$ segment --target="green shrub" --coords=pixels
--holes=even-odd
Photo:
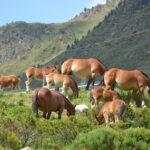
[[[125,131],[123,132],[125,133],[120,132],[120,136],[119,136],[121,143],[122,144],[115,146],[118,148],[116,149],[123,150],[134,150],[132,149],[141,150],[150,150],[150,130],[142,128],[130,128]]]
[[[65,148],[63,149],[65,150],[74,149],[72,150],[77,150],[86,148],[92,150],[113,150],[115,148],[114,143],[114,141],[118,141],[117,140],[116,138],[118,134],[117,131],[114,130],[110,128],[99,128],[97,129],[96,129],[88,133],[81,133],[74,141],[72,145]]]

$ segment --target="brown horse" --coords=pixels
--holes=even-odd
[[[94,100],[93,103],[96,109],[98,106],[99,101],[102,97],[104,100],[105,101],[111,101],[115,99],[121,99],[121,96],[116,92],[112,90],[108,90],[99,86],[99,87],[94,88],[90,94],[91,94],[90,97],[90,101],[91,103],[92,99]]]
[[[29,92],[30,92],[30,87],[29,86],[31,82],[33,77],[34,77],[39,80],[43,80],[45,75],[47,75],[52,72],[59,72],[59,67],[57,66],[51,66],[49,67],[43,68],[39,68],[31,67],[26,70],[26,73],[27,81],[25,82],[26,86],[26,91]],[[44,85],[44,80],[43,82],[43,87]]]
[[[105,119],[105,123],[108,123],[109,121],[109,117],[111,113],[113,113],[115,120],[115,122],[119,122],[117,121],[121,120],[122,114],[124,113],[126,106],[125,102],[124,101],[120,99],[117,99],[112,101],[106,102],[103,104],[102,105],[99,110],[96,116],[95,117],[99,123],[100,124],[102,124],[103,117]]]
[[[48,119],[50,118],[51,112],[55,112],[58,111],[58,119],[61,119],[61,115],[63,111],[63,109],[65,109],[67,110],[67,114],[68,116],[73,115],[75,115],[75,106],[73,106],[69,100],[63,95],[56,91],[50,91],[49,89],[45,88],[36,88],[32,93],[31,97],[32,105],[32,109],[36,116],[37,117],[39,117],[38,112],[38,108],[43,111],[43,118]]]
[[[89,86],[92,82],[92,86],[94,86],[94,82],[97,75],[101,75],[103,76],[106,70],[105,66],[97,59],[93,58],[88,58],[90,59],[69,59],[65,61],[62,65],[61,70],[62,70],[62,74],[72,74],[72,73],[76,76],[80,78],[87,78],[89,79],[87,84],[86,89],[87,91],[89,88]]]
[[[68,99],[68,92],[67,92],[69,87],[71,88],[74,94],[74,97],[77,98],[78,98],[78,87],[76,82],[73,78],[68,75],[66,75],[55,73],[51,73],[47,75],[46,74],[45,79],[47,83],[47,87],[50,88],[52,84],[56,85],[58,87],[62,87],[62,94],[66,94],[66,95]]]
[[[18,78],[14,75],[6,76],[0,75],[0,89],[12,87],[12,90],[15,90],[18,84],[18,88],[21,89],[21,82],[20,78]]]
[[[130,105],[132,105],[136,94],[139,89],[140,93],[142,104],[141,102],[142,107],[146,107],[144,100],[144,90],[145,86],[148,86],[148,93],[150,93],[150,80],[148,76],[144,72],[137,70],[130,71],[118,69],[119,68],[113,68],[109,70],[104,74],[104,80],[106,87],[106,89],[114,89],[115,86],[120,89],[123,90],[133,90],[132,96],[131,98]]]

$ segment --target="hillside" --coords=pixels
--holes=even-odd
[[[103,20],[106,15],[113,9],[117,6],[119,0],[115,0],[115,2],[110,2],[106,5],[98,6],[91,9],[85,9],[85,11],[78,16],[71,20],[65,23],[53,24],[46,24],[34,23],[30,24],[23,22],[17,22],[9,24],[0,28],[0,61],[1,67],[0,65],[1,74],[9,75],[10,74],[22,74],[23,71],[29,67],[33,66],[38,66],[44,64],[48,62],[59,54],[65,51],[67,47],[75,41],[79,40],[86,35],[89,30],[93,29],[99,22]],[[80,17],[84,15],[86,13],[86,17]]]
[[[111,11],[105,18],[104,21],[100,23],[95,27],[93,31],[89,32],[87,36],[82,38],[81,40],[72,45],[70,49],[65,52],[51,61],[45,65],[58,63],[61,64],[65,60],[69,58],[82,58],[97,57],[109,68],[116,67],[126,69],[139,69],[144,71],[150,75],[150,41],[149,43],[150,37],[150,0],[122,0],[119,4],[116,10]]]

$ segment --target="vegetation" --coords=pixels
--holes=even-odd
[[[121,1],[116,9],[111,11],[105,18],[103,22],[101,22],[96,26],[95,26],[93,30],[88,32],[87,36],[84,37],[79,41],[74,44],[66,51],[48,63],[51,64],[57,62],[60,64],[65,60],[69,58],[83,58],[96,57],[100,59],[108,68],[116,67],[129,70],[138,69],[143,71],[150,75],[150,69],[149,65],[150,55],[150,48],[149,50],[150,44],[149,40],[150,28],[150,1],[144,0],[121,0]]]
[[[34,23],[30,24],[23,22],[17,22],[9,24],[0,28],[0,67],[1,73],[6,75],[11,74],[17,74],[17,75],[21,74],[29,67],[42,65],[48,62],[55,57],[66,50],[66,48],[73,44],[74,41],[77,41],[87,34],[88,31],[93,29],[93,27],[103,20],[106,15],[113,9],[117,6],[119,0],[115,0],[116,3],[110,3],[103,6],[99,6],[95,7],[90,10],[88,9],[80,15],[69,21],[65,23],[53,24],[46,24]]]
[[[118,123],[98,125],[97,121],[94,120],[94,117],[98,110],[92,110],[89,101],[89,92],[80,89],[79,98],[74,100],[71,90],[69,94],[71,98],[71,102],[74,104],[87,104],[89,108],[88,112],[84,113],[76,112],[76,115],[68,118],[64,110],[61,121],[57,119],[57,113],[52,113],[50,120],[46,120],[42,118],[42,113],[40,111],[40,118],[36,119],[31,109],[31,100],[30,98],[31,94],[21,93],[13,93],[9,92],[5,93],[1,91],[0,96],[0,149],[15,150],[19,149],[26,146],[29,146],[37,150],[47,150],[51,149],[58,150],[65,149],[63,150],[87,149],[94,150],[99,149],[108,150],[108,146],[110,150],[117,149],[129,150],[134,148],[142,150],[149,149],[150,137],[150,102],[147,96],[147,93],[145,93],[146,97],[146,103],[149,108],[142,108],[136,107],[136,105],[132,107],[128,107],[123,117],[123,120]],[[128,103],[129,99],[131,96],[131,92],[123,92],[119,91],[125,101]],[[139,93],[136,98],[137,105],[140,101]],[[112,117],[111,121],[114,119]]]

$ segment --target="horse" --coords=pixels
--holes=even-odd
[[[12,86],[12,90],[15,90],[18,84],[18,89],[21,89],[21,79],[16,77],[15,75],[6,76],[2,75],[0,75],[0,89],[7,88],[8,88]]]
[[[102,97],[104,100],[105,101],[111,101],[115,99],[121,99],[121,96],[116,92],[112,90],[108,90],[99,86],[95,88],[91,91],[90,96],[90,102],[91,102],[93,98],[93,108],[95,106],[96,109],[98,106],[99,101]]]
[[[38,68],[32,67],[28,68],[25,72],[26,73],[27,81],[25,82],[26,86],[26,92],[30,92],[30,87],[29,86],[32,80],[33,77],[34,79],[34,77],[39,80],[43,80],[44,76],[47,75],[52,72],[59,72],[59,67],[57,66],[49,66],[51,67],[42,68]],[[44,80],[43,82],[43,87],[44,85]]]
[[[100,123],[98,124],[102,124],[103,117],[105,119],[105,123],[108,123],[109,121],[109,117],[111,114],[112,113],[113,113],[115,121],[115,122],[119,122],[117,121],[121,120],[121,118],[126,108],[126,105],[124,101],[120,99],[114,99],[116,100],[106,102],[103,104],[102,105],[99,110],[97,114],[96,116],[95,114],[95,119]]]
[[[106,70],[106,68],[103,63],[99,60],[95,58],[90,58],[88,59],[69,59],[64,62],[61,67],[62,73],[63,74],[72,74],[72,73],[79,78],[87,78],[89,79],[86,87],[86,90],[88,90],[91,83],[92,83],[93,88],[94,86],[95,79],[98,75],[102,75],[103,76]]]
[[[148,95],[150,92],[150,79],[147,74],[139,70],[135,70],[129,71],[116,68],[113,68],[104,73],[104,82],[107,90],[108,89],[114,89],[115,86],[120,89],[123,90],[132,90],[132,96],[130,101],[130,105],[133,105],[134,99],[137,92],[139,90],[142,103],[141,104],[142,107],[146,107],[144,99],[144,89],[147,85],[148,87]]]
[[[50,118],[51,112],[57,112],[58,110],[58,119],[61,119],[61,115],[63,111],[63,109],[66,109],[67,111],[67,116],[74,115],[75,115],[75,106],[71,104],[71,102],[63,95],[57,91],[51,91],[47,88],[37,88],[32,92],[31,99],[32,105],[32,109],[34,113],[37,118],[39,117],[38,112],[38,107],[42,112],[43,110],[43,118],[48,119]]]
[[[74,94],[74,97],[77,98],[78,98],[78,90],[79,92],[78,87],[76,81],[70,76],[69,75],[65,75],[57,73],[51,73],[47,75],[46,74],[45,78],[47,85],[47,86],[50,90],[51,85],[53,84],[57,86],[58,87],[62,87],[62,94],[65,94],[67,98],[69,97],[68,94],[68,88],[70,87],[72,90]]]

